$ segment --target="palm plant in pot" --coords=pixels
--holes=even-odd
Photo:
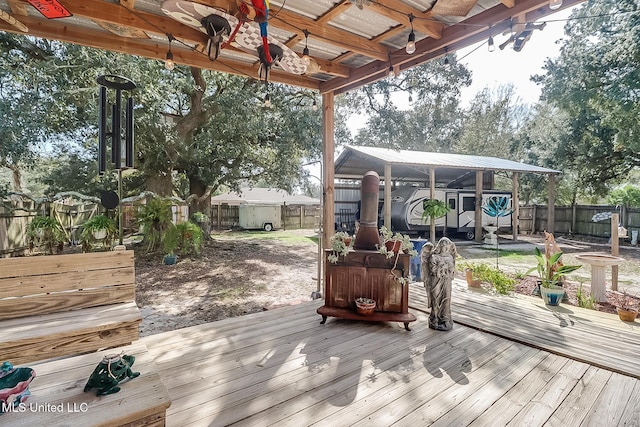
[[[174,265],[177,261],[177,256],[175,252],[179,244],[180,236],[180,232],[176,226],[172,223],[168,223],[171,224],[167,226],[163,235],[162,236],[162,243],[163,249],[165,254],[163,258],[164,265]]]
[[[560,251],[548,256],[544,255],[537,246],[535,249],[535,255],[537,262],[536,266],[527,271],[526,275],[533,271],[537,271],[540,283],[540,292],[543,299],[547,305],[559,305],[565,293],[565,291],[562,285],[565,276],[581,267],[581,265],[564,265],[559,261],[563,253]]]

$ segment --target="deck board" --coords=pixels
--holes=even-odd
[[[564,306],[552,310],[533,298],[498,297],[469,290],[456,283],[452,298],[453,331],[443,332],[428,329],[425,291],[418,283],[410,285],[410,310],[418,319],[407,332],[401,323],[362,322],[331,318],[322,326],[315,310],[322,304],[320,300],[155,335],[143,338],[173,401],[167,412],[167,426],[246,426],[365,425],[372,426],[461,425],[488,426],[513,425],[637,425],[640,403],[640,330],[637,323],[628,324],[617,320],[616,316]]]

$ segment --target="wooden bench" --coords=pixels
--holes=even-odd
[[[89,352],[129,344],[138,339],[141,314],[135,303],[135,276],[133,251],[117,251],[49,256],[24,257],[0,259],[0,362],[9,361],[16,366],[34,361]]]
[[[0,416],[0,423],[3,427],[42,426],[165,426],[166,409],[171,405],[168,393],[160,378],[152,358],[144,344],[137,342],[130,346],[62,359],[34,363],[28,365],[36,371],[36,377],[31,384],[30,389],[32,395],[15,409]],[[84,388],[91,374],[104,355],[118,354],[122,352],[136,357],[132,370],[141,374],[137,377],[120,382],[120,392],[103,396],[97,396],[95,388],[84,393]]]

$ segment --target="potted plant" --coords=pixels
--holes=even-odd
[[[62,226],[54,217],[36,216],[29,225],[27,232],[28,241],[31,251],[35,247],[44,246],[48,254],[61,253],[67,238]]]
[[[178,237],[178,241],[177,248],[181,255],[193,255],[198,256],[200,253],[204,235],[202,228],[195,223],[187,221],[177,224],[176,226]]]
[[[440,218],[446,215],[450,210],[449,206],[445,202],[441,200],[433,199],[423,200],[423,209],[422,218],[423,222],[427,223],[427,219],[430,223],[430,239],[433,243],[435,240],[435,223],[436,219]]]
[[[376,306],[376,301],[372,299],[363,297],[358,297],[355,301],[357,313],[363,316],[367,316],[372,315],[374,311]]]
[[[613,303],[616,307],[619,318],[623,321],[630,322],[634,322],[635,318],[637,317],[640,306],[640,303],[638,299],[628,293],[627,290],[623,290],[620,292],[614,292],[612,295]]]
[[[537,262],[536,266],[527,271],[526,275],[533,271],[537,271],[540,283],[540,292],[544,300],[546,305],[559,305],[565,293],[562,283],[565,276],[581,267],[581,265],[564,265],[560,263],[560,259],[563,253],[560,251],[548,256],[542,254],[539,248],[535,247],[535,255]]]
[[[398,276],[395,272],[400,254],[404,253],[415,257],[418,254],[413,245],[408,235],[404,235],[398,232],[394,233],[385,226],[383,226],[379,229],[382,244],[378,246],[378,252],[384,255],[388,259],[394,258],[394,264],[391,270],[391,273],[395,279],[403,285],[409,283],[409,278]]]
[[[352,236],[345,232],[337,232],[330,238],[331,248],[331,253],[327,256],[327,260],[335,265],[338,261],[340,256],[346,256],[352,246],[352,242],[353,240]]]
[[[177,261],[177,256],[175,252],[179,244],[180,233],[177,227],[172,223],[167,227],[162,237],[162,243],[163,249],[165,254],[163,258],[164,265],[174,265]]]
[[[119,230],[115,221],[105,215],[95,215],[83,224],[83,229],[80,235],[80,238],[84,251],[89,251],[97,242],[102,242],[103,247],[109,248],[114,237]]]
[[[136,217],[137,222],[141,230],[144,234],[144,241],[147,247],[147,252],[152,253],[158,251],[162,243],[164,233],[172,224],[173,215],[172,210],[172,203],[170,199],[156,197],[148,200],[146,204],[138,206]]]

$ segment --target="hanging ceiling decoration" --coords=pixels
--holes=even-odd
[[[269,69],[274,65],[287,72],[294,74],[304,74],[306,70],[306,64],[295,52],[272,36],[267,35],[266,39],[269,49],[265,49],[264,30],[254,22],[243,22],[246,17],[243,12],[243,19],[239,20],[235,17],[217,9],[194,2],[178,0],[166,0],[162,5],[162,11],[173,19],[206,33],[209,37],[209,59],[216,59],[221,49],[232,43],[245,52],[255,56],[260,63],[259,75],[261,79],[268,76]],[[210,56],[213,45],[214,57]],[[230,39],[231,33],[235,35],[233,39]]]

